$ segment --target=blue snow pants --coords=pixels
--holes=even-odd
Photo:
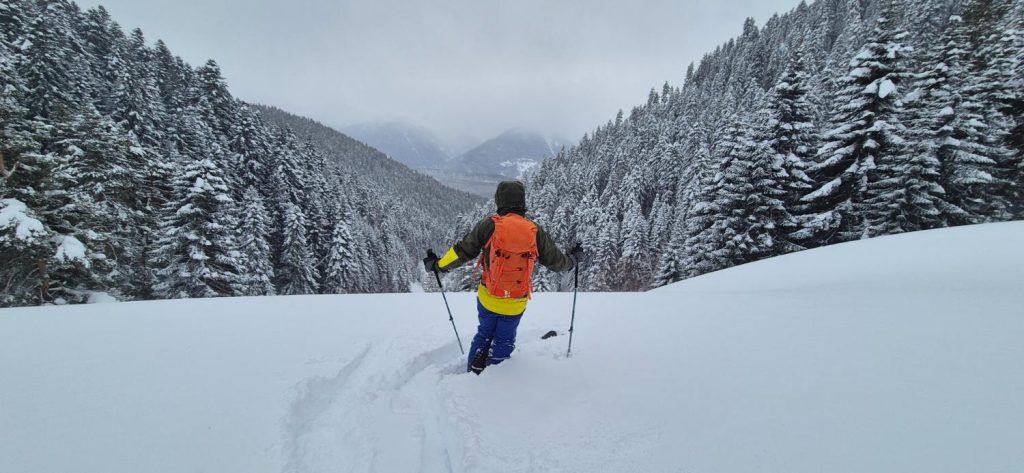
[[[468,372],[476,353],[481,350],[490,350],[489,364],[497,364],[509,358],[514,349],[517,329],[522,315],[512,316],[496,314],[486,309],[478,299],[477,302],[479,325],[470,347],[467,365]]]

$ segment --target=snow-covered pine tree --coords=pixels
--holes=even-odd
[[[158,152],[164,143],[163,131],[165,119],[163,105],[159,98],[159,91],[155,83],[155,72],[152,67],[151,53],[146,46],[144,36],[141,30],[135,29],[128,40],[123,64],[119,64],[117,68],[116,86],[112,92],[113,118],[128,134],[131,145],[143,148],[149,154],[154,155],[149,159],[161,159]]]
[[[658,270],[651,286],[653,288],[661,287],[676,282],[685,278],[686,272],[681,260],[684,250],[680,239],[673,239],[664,252],[659,263]]]
[[[153,55],[146,45],[142,30],[134,29],[128,39],[115,35],[122,44],[117,45],[118,55],[110,66],[113,71],[113,86],[110,94],[111,116],[124,131],[125,145],[131,162],[129,166],[132,185],[125,195],[127,203],[135,214],[132,239],[136,244],[130,248],[129,256],[132,260],[127,291],[132,297],[144,299],[154,298],[153,288],[156,284],[155,267],[151,260],[155,250],[161,210],[172,198],[171,184],[175,176],[171,166],[178,163],[170,163],[165,149],[165,130],[169,122],[156,83],[157,72],[153,66]],[[193,128],[177,127],[171,130],[176,139],[198,139],[189,137],[200,133]],[[186,149],[195,160],[208,155],[206,149]],[[178,122],[184,118],[176,116],[173,122]]]
[[[26,0],[0,0],[0,43],[4,43],[2,47],[16,43],[30,22],[28,5]]]
[[[996,29],[984,38],[981,50],[976,53],[987,66],[980,71],[980,79],[976,85],[967,89],[973,99],[984,104],[983,112],[988,129],[987,133],[993,152],[992,157],[996,162],[994,176],[996,180],[991,187],[989,198],[996,201],[990,204],[995,221],[1018,217],[1024,214],[1024,176],[1021,172],[1021,164],[1024,157],[1024,81],[1022,77],[1024,50],[1024,1],[1010,1],[999,6],[1006,11],[998,20]]]
[[[15,70],[0,61],[0,197],[12,197],[7,193],[20,182],[30,185],[32,181],[14,181],[8,187],[8,181],[18,169],[21,154],[37,150],[39,145],[32,133],[39,128],[39,124],[29,119],[27,109],[21,105],[21,82]]]
[[[49,290],[50,285],[49,264],[53,254],[52,239],[55,235],[48,225],[49,221],[59,219],[60,202],[49,193],[57,189],[56,170],[60,165],[61,156],[55,153],[40,153],[37,148],[31,149],[22,149],[19,153],[8,149],[4,155],[4,181],[6,204],[16,213],[30,215],[39,222],[39,234],[47,234],[47,242],[31,240],[31,247],[23,247],[24,252],[31,250],[33,257],[22,272],[30,280],[29,287],[37,288],[38,303],[52,302],[53,298]],[[51,140],[48,127],[43,130],[33,130],[30,138]],[[7,243],[17,248],[20,242],[8,239]]]
[[[957,203],[970,214],[986,216],[979,221],[1000,221],[1012,218],[1012,207],[1019,204],[1010,200],[1014,196],[1015,164],[1010,135],[1016,121],[1012,114],[1012,104],[1021,99],[1020,94],[1024,92],[1014,86],[1019,79],[1014,63],[1020,52],[1021,43],[1015,23],[1019,25],[1020,2],[1012,0],[973,0],[966,3],[963,13],[963,24],[966,30],[973,66],[970,78],[963,91],[966,100],[979,106],[975,111],[980,117],[988,153],[982,157],[993,162],[976,163],[981,171],[992,176],[985,184],[977,183]]]
[[[551,292],[559,290],[557,281],[558,275],[553,273],[539,264],[537,270],[534,274],[532,281],[534,292]]]
[[[942,126],[937,133],[940,139],[936,146],[929,146],[928,141],[932,136],[921,136],[917,143],[909,143],[902,137],[920,134],[903,126],[903,120],[912,120],[915,106],[911,105],[909,109],[903,107],[901,87],[907,87],[910,83],[911,74],[901,71],[902,62],[896,62],[893,73],[888,74],[894,85],[889,95],[901,109],[901,113],[887,117],[885,123],[893,133],[887,138],[885,151],[875,155],[866,168],[866,185],[858,212],[864,222],[864,236],[872,237],[939,227],[943,225],[942,219],[943,213],[955,213],[958,209],[946,202],[946,193],[940,182],[940,169],[942,158],[935,153],[950,143],[942,135],[948,130]],[[944,106],[932,107],[931,113],[941,117],[951,110]],[[931,97],[945,96],[944,100],[948,100],[949,95],[937,87]],[[936,75],[937,81],[948,81],[951,77]],[[894,38],[899,41],[906,33],[901,33]],[[945,55],[955,62],[959,62],[955,58]],[[941,61],[936,67],[944,67]],[[954,48],[952,55],[959,54]]]
[[[0,198],[0,259],[5,262],[0,267],[0,307],[45,303],[49,301],[49,281],[44,277],[46,265],[53,254],[52,234],[33,211],[21,201],[13,198]]]
[[[231,141],[231,137],[235,135],[235,127],[239,120],[239,104],[230,94],[218,64],[212,59],[196,70],[197,106],[216,134],[227,142]]]
[[[826,115],[832,108],[828,102],[834,103],[835,95],[840,93],[845,86],[845,77],[849,70],[849,62],[861,49],[872,30],[872,26],[864,13],[863,3],[858,0],[835,0],[823,4],[828,12],[828,19],[829,27],[821,33],[826,33],[827,29],[833,29],[835,37],[829,36],[824,39],[827,45],[827,57],[824,62],[824,73],[818,76],[817,87],[820,91],[817,95],[829,101],[823,104],[824,118],[831,118]]]
[[[382,274],[386,278],[382,282],[383,292],[396,292],[408,290],[404,282],[411,280],[410,267],[413,260],[408,249],[399,236],[399,230],[400,226],[397,222],[393,221],[391,216],[400,214],[397,209],[384,209],[384,218],[380,223],[379,241],[383,243],[382,247],[385,255],[383,259],[374,261],[378,267],[378,274]]]
[[[29,121],[37,125],[29,137],[14,124],[4,127],[4,135],[15,139],[3,151],[2,189],[11,208],[21,207],[19,213],[30,214],[38,221],[40,231],[48,235],[48,242],[35,242],[35,257],[30,263],[30,270],[23,273],[38,290],[38,302],[82,302],[85,290],[97,288],[108,269],[106,264],[94,266],[94,262],[102,262],[106,257],[97,250],[105,236],[96,231],[99,227],[98,205],[83,187],[72,163],[80,158],[85,152],[69,139],[78,124],[75,116],[69,122],[59,122],[54,126],[41,126],[40,122]]]
[[[64,218],[65,224],[52,226],[57,231],[76,238],[88,249],[88,274],[66,275],[65,286],[85,285],[122,294],[120,288],[127,286],[132,263],[130,256],[135,249],[132,229],[135,223],[129,202],[135,195],[137,184],[127,152],[126,139],[122,129],[107,117],[103,117],[93,110],[71,117],[71,122],[57,126],[54,149],[63,156],[55,176],[62,181],[58,186],[62,191],[50,195],[59,195],[64,201],[60,206],[65,209],[73,209],[72,213]],[[70,280],[70,276],[78,279],[77,283]]]
[[[239,157],[240,161],[238,169],[240,184],[247,187],[252,186],[265,186],[269,178],[270,163],[268,162],[270,155],[269,137],[265,133],[265,128],[256,112],[246,106],[241,106],[238,114],[239,120],[235,135],[229,144],[230,149]]]
[[[157,287],[160,296],[166,298],[192,298],[236,295],[239,262],[232,233],[235,229],[227,221],[232,201],[220,169],[213,158],[188,161],[174,179],[174,199],[165,206],[161,220],[157,254],[161,267],[159,271],[160,281]]]
[[[86,94],[86,82],[82,79],[89,76],[87,53],[71,26],[71,10],[78,8],[63,0],[42,3],[37,14],[28,27],[28,31],[20,47],[22,59],[17,67],[26,87],[24,103],[32,116],[49,117],[56,114],[67,114],[83,105]]]
[[[278,293],[284,295],[315,294],[319,277],[316,267],[316,262],[309,247],[306,236],[305,217],[300,207],[289,202],[284,204],[281,210],[282,245],[276,270]]]
[[[785,228],[793,228],[792,219],[782,202],[786,194],[782,182],[786,176],[772,149],[764,142],[757,139],[759,129],[762,125],[740,114],[732,127],[735,131],[731,136],[725,152],[720,185],[715,196],[716,207],[719,211],[710,230],[711,234],[717,237],[715,244],[718,263],[727,266],[742,264],[763,258],[783,254],[792,250],[785,238]]]
[[[109,116],[115,111],[114,92],[125,68],[124,47],[127,42],[124,33],[118,24],[114,22],[109,13],[102,5],[85,12],[81,31],[84,41],[84,46],[89,53],[88,57],[91,61],[91,69],[94,75],[91,79],[91,93],[95,107],[102,115]]]
[[[1008,137],[1008,144],[1011,150],[1012,156],[1011,162],[1015,162],[1011,175],[1014,186],[1011,211],[1014,219],[1024,219],[1024,2],[1017,1],[1011,13],[1013,19],[1010,24],[1015,33],[1014,37],[1016,53],[1011,61],[1013,74],[1007,87],[1011,92],[1006,103],[1005,113],[1012,118],[1014,122]]]
[[[157,294],[154,289],[159,281],[157,273],[158,265],[154,260],[158,247],[160,221],[164,209],[174,198],[174,180],[176,173],[175,167],[183,165],[181,155],[174,151],[167,155],[168,162],[149,158],[146,154],[138,154],[141,148],[129,146],[129,154],[139,165],[133,168],[133,182],[140,183],[135,190],[138,198],[130,202],[133,214],[133,223],[134,243],[132,252],[129,256],[131,272],[130,283],[126,289],[132,298],[145,300],[156,298]]]
[[[907,0],[902,3],[903,17],[901,23],[903,29],[914,33],[908,37],[908,45],[914,48],[915,54],[911,54],[906,59],[910,65],[909,70],[923,71],[932,66],[930,54],[920,54],[922,52],[944,44],[944,38],[947,31],[947,23],[954,5],[948,0]]]
[[[591,184],[580,200],[571,204],[574,208],[569,217],[573,219],[570,226],[575,229],[569,238],[580,243],[584,252],[579,274],[580,280],[580,287],[591,287],[590,278],[593,274],[592,262],[598,261],[594,253],[599,250],[598,244],[601,230],[599,223],[601,211],[599,205],[596,201],[598,192],[595,185]],[[549,280],[552,286],[549,290],[558,290],[562,288],[560,278],[552,274]]]
[[[776,163],[784,172],[780,183],[783,187],[786,193],[783,199],[786,209],[791,211],[796,208],[800,198],[812,189],[814,182],[806,173],[806,169],[814,160],[814,156],[817,149],[817,130],[814,123],[815,117],[809,98],[808,78],[803,53],[798,49],[791,54],[785,70],[771,92],[768,103],[770,118],[764,132],[757,138],[764,140],[773,153]],[[793,227],[790,231],[798,230]]]
[[[902,126],[899,121],[901,110],[898,87],[905,74],[899,62],[908,49],[901,43],[906,33],[895,31],[886,17],[880,17],[869,41],[851,62],[851,70],[842,81],[844,86],[835,97],[834,129],[824,134],[824,144],[818,153],[818,161],[808,169],[808,173],[816,182],[816,189],[801,199],[809,213],[814,215],[810,222],[832,222],[808,240],[804,237],[803,245],[808,246],[853,240],[867,236],[863,212],[872,206],[867,203],[869,182],[879,160],[895,157],[900,151]],[[805,230],[793,236],[807,237]]]
[[[700,147],[694,164],[697,168],[694,185],[688,188],[682,204],[686,206],[683,215],[681,238],[684,243],[683,263],[686,277],[692,277],[717,270],[722,267],[716,257],[716,251],[720,244],[720,239],[713,231],[713,226],[718,215],[723,212],[716,198],[722,185],[723,176],[719,171],[719,165],[714,162],[706,148]]]
[[[612,203],[599,211],[597,223],[598,232],[597,239],[592,245],[592,250],[588,251],[586,260],[588,264],[586,268],[595,290],[613,290],[619,286],[623,276],[618,264],[620,260],[620,222],[612,209],[617,208],[617,203]]]
[[[916,77],[917,89],[908,94],[905,115],[910,140],[903,158],[905,162],[905,191],[890,202],[900,213],[890,216],[901,221],[887,224],[879,219],[878,224],[889,226],[875,231],[909,231],[968,223],[976,218],[959,206],[961,202],[958,188],[975,186],[991,182],[991,174],[983,168],[995,163],[985,156],[991,154],[983,135],[983,119],[978,113],[979,104],[964,95],[964,88],[970,79],[966,31],[959,16],[953,16],[948,21],[940,41],[921,53],[926,58],[919,62],[927,68]],[[891,217],[883,214],[879,218]]]
[[[57,159],[47,194],[54,207],[41,214],[46,224],[53,232],[54,256],[48,266],[51,295],[56,303],[81,303],[87,300],[89,291],[108,288],[110,284],[111,262],[103,250],[111,250],[115,235],[110,228],[116,225],[109,211],[118,211],[97,200],[90,189],[81,184],[89,182],[86,178],[93,169],[88,169],[99,154],[110,152],[107,142],[117,142],[102,134],[104,130],[95,116],[85,117],[76,114],[68,123],[60,123],[56,128],[51,147]]]
[[[649,217],[651,229],[650,241],[657,251],[667,247],[671,237],[671,232],[674,214],[674,205],[675,192],[678,187],[681,173],[682,162],[677,147],[672,143],[676,139],[668,129],[663,129],[658,132],[652,160],[654,164],[651,168],[656,180],[656,184],[652,186],[655,197]]]
[[[239,268],[240,284],[243,288],[242,294],[250,296],[269,295],[274,295],[274,271],[272,261],[272,253],[269,241],[270,234],[268,213],[262,197],[254,186],[249,186],[243,195],[239,232]]]
[[[185,107],[185,91],[187,87],[186,71],[190,68],[183,64],[180,58],[176,58],[163,40],[157,40],[153,55],[153,68],[156,86],[165,110],[169,115],[166,123],[168,136],[172,136],[176,126],[175,118]]]
[[[328,165],[325,156],[308,145],[302,147],[300,165],[303,166],[302,175],[306,176],[306,201],[301,204],[306,217],[307,239],[312,253],[317,263],[317,270],[320,275],[325,274],[328,255],[332,250],[332,232],[336,222],[329,213],[326,207],[329,203],[322,197],[342,192],[332,188],[324,172],[316,172],[317,169],[326,169]]]
[[[650,279],[651,265],[652,245],[649,239],[649,226],[641,210],[641,203],[632,197],[627,204],[621,225],[622,260],[616,267],[627,289],[634,290],[643,288]]]
[[[349,222],[344,219],[339,219],[335,225],[332,234],[330,251],[327,256],[326,267],[322,289],[324,293],[339,294],[357,292],[361,281],[366,275],[362,274],[357,247],[357,243],[352,236]]]
[[[27,111],[19,102],[16,71],[0,69],[4,73],[0,87],[0,261],[4,262],[0,267],[0,307],[47,302],[46,281],[39,272],[39,266],[46,263],[53,253],[52,242],[53,233],[42,223],[39,215],[24,200],[35,201],[34,197],[40,194],[38,180],[45,175],[37,174],[38,168],[33,165],[40,159],[35,151],[39,145],[33,137],[34,126],[26,117]],[[11,8],[11,4],[3,4],[7,8]]]
[[[273,196],[281,202],[279,203],[289,202],[301,207],[307,202],[306,188],[308,181],[303,171],[300,155],[301,151],[294,133],[290,130],[281,130],[277,135],[272,146],[273,160],[276,164],[273,174],[279,183],[271,185],[277,186],[277,191],[283,194]]]

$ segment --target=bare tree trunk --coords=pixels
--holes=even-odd
[[[3,177],[5,180],[11,177],[17,169],[19,163],[16,162],[9,171],[6,169],[4,152],[0,151],[0,177]]]
[[[50,281],[48,277],[47,266],[47,260],[44,258],[40,258],[36,260],[36,266],[39,273],[40,283],[40,303],[46,303],[50,298],[49,292],[50,286]]]

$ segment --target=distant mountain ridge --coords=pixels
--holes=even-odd
[[[436,136],[425,128],[399,121],[376,123],[366,123],[345,127],[341,131],[383,152],[395,160],[415,169],[436,168],[442,167],[450,158],[449,154]]]
[[[499,176],[509,178],[522,178],[542,161],[555,155],[560,148],[558,141],[548,139],[538,133],[521,130],[510,130],[469,150],[448,162],[447,168],[474,174]]]
[[[569,142],[564,139],[546,137],[540,133],[523,129],[511,129],[485,141],[460,154],[454,156],[434,133],[423,127],[397,120],[388,122],[366,123],[345,127],[341,131],[355,139],[386,154],[390,158],[422,173],[428,175],[453,188],[476,195],[488,197],[492,195],[497,182],[509,179],[523,179],[544,160],[557,154]]]
[[[392,197],[414,211],[427,215],[436,215],[440,213],[467,211],[480,202],[477,196],[448,187],[428,176],[415,171],[403,163],[372,146],[312,119],[296,115],[272,106],[253,105],[266,121],[279,127],[291,129],[299,138],[314,145],[319,151],[343,168],[361,175],[379,185],[394,189]]]
[[[451,186],[475,194],[488,197],[492,195],[498,182],[511,179],[524,179],[537,168],[545,160],[555,155],[568,143],[564,140],[547,138],[536,132],[514,129],[503,133],[480,144],[450,160],[442,167],[431,169],[421,169],[422,172],[429,174]]]

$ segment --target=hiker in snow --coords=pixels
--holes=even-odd
[[[482,267],[482,282],[478,288],[477,304],[479,325],[469,350],[467,370],[479,374],[488,364],[497,364],[509,358],[514,348],[517,328],[532,293],[532,273],[536,260],[553,271],[568,271],[574,268],[582,251],[579,244],[570,252],[571,258],[560,251],[548,233],[526,217],[526,197],[524,184],[517,181],[499,182],[495,195],[497,214],[482,220],[459,242],[452,246],[442,258],[430,251],[423,262],[427,272],[446,272],[480,256],[478,266]]]

